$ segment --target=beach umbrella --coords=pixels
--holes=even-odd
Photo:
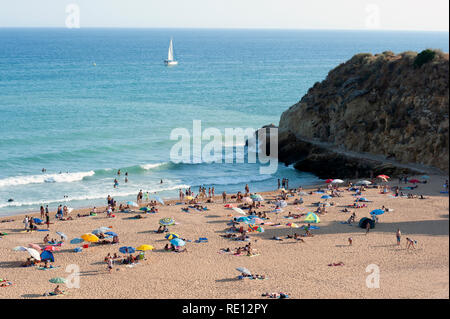
[[[298,225],[294,223],[288,223],[287,226],[294,228],[299,228],[299,225]]]
[[[386,175],[382,174],[380,175],[379,175],[376,177],[384,180],[390,179],[390,177]]]
[[[260,226],[254,225],[249,225],[249,227],[250,227],[255,231],[260,232],[264,232],[264,228]]]
[[[83,234],[81,237],[84,241],[91,242],[98,242],[99,240],[99,238],[95,235],[91,233],[85,233],[87,234]]]
[[[358,201],[362,202],[366,202],[369,201],[365,198],[363,197],[361,197],[357,199]]]
[[[332,179],[328,179],[324,182],[326,183],[330,183],[334,180]]]
[[[244,203],[248,204],[252,204],[253,202],[253,200],[249,197],[244,197],[243,200]]]
[[[35,249],[33,250],[41,251],[42,249],[39,245],[30,243],[29,245],[28,243],[28,247]]]
[[[412,179],[408,181],[411,183],[419,183],[422,182],[416,179]]]
[[[52,278],[48,281],[51,283],[58,284],[62,284],[66,283],[66,279],[61,277],[54,277],[56,278]]]
[[[252,224],[261,223],[265,222],[261,219],[257,217],[255,217],[250,220]]]
[[[165,238],[169,240],[176,239],[174,238],[179,238],[180,236],[178,234],[174,233],[170,233],[166,234]]]
[[[240,222],[247,222],[251,219],[249,217],[245,217],[242,216],[235,219],[237,220],[235,221]]]
[[[163,226],[169,226],[174,224],[175,222],[173,218],[165,217],[167,218],[163,218],[159,220],[159,224]]]
[[[150,210],[152,210],[148,207],[142,207],[138,209],[145,212],[146,212]]]
[[[182,247],[180,246],[184,246],[186,244],[184,240],[183,242],[183,240],[179,238],[174,238],[176,239],[172,239],[170,242],[172,245]]]
[[[344,183],[344,181],[340,179],[333,179],[331,183],[334,184],[340,184]]]
[[[114,236],[112,237],[117,236],[118,236],[115,232],[109,231],[105,233],[105,235]]]
[[[136,248],[136,250],[141,251],[153,250],[154,248],[153,246],[145,244],[143,244]]]
[[[306,215],[305,221],[304,219],[305,222],[314,223],[318,223],[320,222],[320,218],[314,213],[310,212]]]
[[[184,198],[188,200],[192,200],[195,199],[191,196],[185,196]]]
[[[329,195],[324,195],[320,197],[323,199],[328,199],[333,198]]]
[[[245,215],[246,215],[246,212],[241,209],[242,208],[232,207],[232,210],[240,214]]]
[[[11,250],[16,251],[28,251],[26,250],[28,249],[23,246],[19,246],[15,247]]]
[[[243,267],[239,267],[235,269],[241,273],[243,273],[250,276],[252,275],[250,271],[247,268]]]
[[[165,205],[163,199],[162,201],[161,197],[157,196],[155,196],[155,199],[160,203],[163,205]]]
[[[41,261],[49,261],[54,262],[55,260],[52,252],[50,251],[43,251],[40,255]]]
[[[33,218],[33,222],[37,224],[40,224],[44,221],[38,218]]]
[[[122,246],[124,247],[120,247],[119,250],[121,253],[128,254],[134,253],[136,251],[135,248],[128,246]]]
[[[56,231],[58,232],[55,233],[57,234],[65,239],[69,238],[67,236],[67,235],[61,232]]]
[[[41,259],[40,255],[38,251],[32,248],[26,248],[26,249],[30,255],[30,256],[39,261],[41,260]]]
[[[381,215],[385,213],[386,212],[382,209],[378,209],[371,211],[370,214],[373,215]]]
[[[264,200],[262,196],[258,194],[254,194],[250,195],[250,196],[253,201],[255,201],[260,202]]]
[[[101,229],[96,229],[92,231],[92,234],[97,235],[102,234],[105,232]]]
[[[71,240],[70,243],[71,244],[80,244],[80,243],[84,242],[84,239],[80,238],[75,238]]]
[[[140,206],[136,203],[132,201],[128,201],[127,204],[129,206],[138,207]]]
[[[45,247],[44,250],[45,251],[50,251],[52,252],[57,250],[57,247],[49,245]]]
[[[373,184],[369,181],[365,180],[360,180],[362,181],[359,181],[355,184],[360,185],[368,185]]]

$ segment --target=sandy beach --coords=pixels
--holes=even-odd
[[[303,237],[304,243],[285,237],[295,233],[304,234],[304,229],[287,227],[288,222],[304,225],[303,219],[286,219],[288,213],[298,214],[313,211],[317,208],[312,203],[323,201],[322,194],[303,195],[304,204],[292,205],[297,196],[288,198],[288,205],[281,214],[270,213],[262,226],[265,231],[249,233],[253,248],[258,255],[251,257],[219,252],[223,248],[235,249],[247,243],[223,237],[231,218],[242,216],[224,206],[218,195],[213,203],[206,204],[208,211],[203,212],[192,210],[189,214],[180,210],[187,205],[174,205],[175,201],[168,201],[165,206],[158,205],[159,213],[145,214],[143,219],[129,219],[136,214],[116,213],[116,218],[107,218],[105,213],[77,219],[76,213],[88,213],[89,209],[72,211],[70,215],[75,219],[68,221],[56,221],[52,211],[50,231],[23,233],[23,216],[3,217],[15,221],[0,223],[0,232],[8,233],[0,239],[0,277],[14,283],[10,286],[0,287],[0,298],[252,298],[265,298],[260,295],[266,292],[286,292],[293,299],[306,298],[449,298],[449,196],[440,192],[447,176],[431,176],[427,184],[421,184],[414,190],[405,192],[424,195],[426,199],[395,198],[391,194],[380,194],[379,189],[367,189],[362,195],[370,201],[365,208],[348,209],[356,214],[356,222],[351,225],[340,223],[347,220],[352,213],[340,211],[356,199],[349,190],[342,192],[342,196],[327,200],[334,203],[320,218],[319,229],[312,230],[314,237]],[[16,246],[28,246],[31,242],[42,246],[44,237],[48,232],[51,238],[58,238],[56,231],[64,232],[69,238],[54,255],[57,268],[48,270],[19,266],[29,256],[27,252],[13,251]],[[104,257],[109,253],[119,253],[119,247],[126,246],[136,247],[142,244],[154,245],[155,250],[145,252],[146,259],[135,266],[115,265],[112,274],[108,272]],[[72,250],[79,245],[71,245],[69,241],[102,226],[109,227],[120,236],[119,245],[92,245],[78,254]],[[177,224],[168,228],[191,242],[186,243],[187,253],[179,253],[163,250],[167,241],[164,234],[155,233],[160,218],[173,217]],[[67,277],[66,266],[76,264],[80,271],[80,288],[69,288],[61,285],[68,295],[44,297],[43,293],[56,287],[48,279],[55,277]],[[366,230],[357,226],[361,217],[370,217],[369,212],[384,206],[394,210],[379,216],[379,222],[366,236]],[[379,288],[367,288],[366,283],[366,266],[376,264],[380,272]],[[266,275],[266,280],[237,279],[236,267],[246,267],[253,273]],[[266,203],[281,192],[259,193],[265,198],[264,205],[259,211],[272,211],[275,205]],[[406,249],[406,236],[418,242],[414,249]],[[401,245],[397,247],[395,233],[398,227],[402,233]],[[199,237],[208,237],[208,243],[195,243]],[[398,179],[393,179],[388,185],[398,186]],[[342,261],[343,266],[327,266]],[[348,237],[353,237],[353,245],[348,244]],[[272,240],[273,236],[281,237],[282,241]],[[278,228],[268,223],[281,223]]]

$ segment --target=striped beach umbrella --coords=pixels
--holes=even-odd
[[[57,231],[56,234],[57,234],[65,239],[69,238],[67,236],[67,235],[61,232]]]
[[[174,233],[170,233],[166,234],[165,238],[169,240],[176,239],[174,238],[179,238],[180,236],[178,234]]]
[[[175,222],[173,218],[167,217],[165,218],[163,218],[159,220],[159,224],[163,226],[169,226],[174,224]]]

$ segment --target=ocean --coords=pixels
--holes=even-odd
[[[331,69],[360,52],[380,53],[389,50],[396,53],[434,48],[449,52],[448,32],[327,31],[300,30],[124,29],[0,29],[0,216],[36,211],[41,204],[48,204],[52,211],[61,203],[73,208],[104,205],[109,194],[118,201],[135,200],[137,192],[141,189],[164,198],[177,198],[179,188],[191,187],[196,193],[199,185],[214,186],[218,195],[224,190],[230,193],[242,190],[247,182],[252,192],[276,189],[278,178],[288,177],[290,187],[317,183],[319,179],[311,174],[297,171],[280,163],[275,174],[259,174],[260,163],[172,163],[169,152],[177,141],[169,139],[173,128],[185,128],[192,132],[193,120],[200,120],[203,128],[216,128],[223,132],[228,128],[257,128],[270,123],[278,124],[281,113],[299,100],[315,82],[323,80]],[[175,67],[166,67],[163,62],[166,57],[171,36],[173,37],[175,57],[180,63]],[[236,153],[249,151],[241,145],[224,145]],[[119,182],[118,188],[112,187],[115,177]],[[128,183],[124,182],[124,172],[128,172]],[[122,176],[116,176],[119,168]]]

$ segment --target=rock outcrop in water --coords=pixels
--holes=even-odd
[[[295,163],[295,168],[314,173],[320,177],[355,177],[355,172],[361,176],[381,173],[395,175],[418,172],[420,165],[437,168],[448,173],[449,163],[449,56],[439,51],[426,50],[422,53],[408,52],[396,55],[391,52],[376,55],[368,54],[359,54],[332,70],[324,81],[315,84],[301,100],[282,114],[279,125],[279,160],[288,164]]]

